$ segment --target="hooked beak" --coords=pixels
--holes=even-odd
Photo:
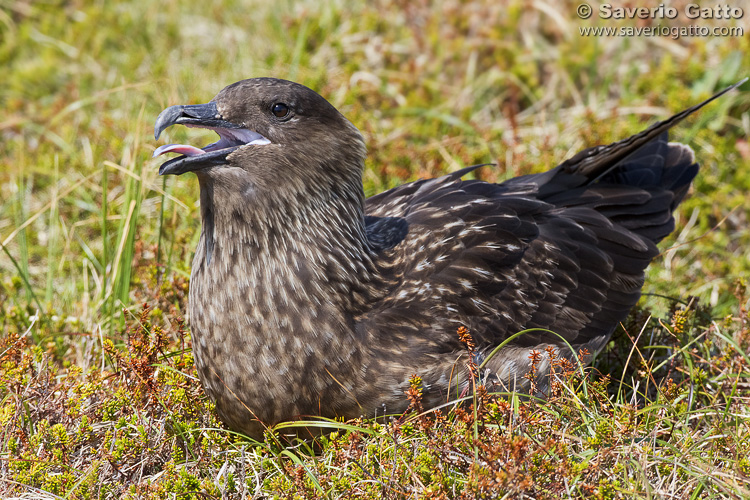
[[[223,119],[214,102],[210,102],[206,104],[171,106],[160,113],[155,124],[154,135],[157,140],[162,132],[171,125],[180,124],[188,126],[213,130],[220,136],[220,140],[201,149],[190,145],[173,144],[161,146],[154,151],[154,157],[167,153],[179,153],[183,154],[160,165],[159,175],[180,175],[187,172],[200,170],[212,166],[226,165],[227,156],[236,150],[247,145],[259,145],[270,144],[270,141],[260,134]]]

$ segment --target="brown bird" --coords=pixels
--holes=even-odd
[[[658,253],[656,244],[674,229],[673,211],[683,198],[699,168],[688,145],[667,142],[667,130],[710,101],[738,85],[620,142],[586,149],[546,173],[521,176],[499,184],[463,179],[476,165],[439,178],[408,183],[365,200],[361,181],[366,150],[360,131],[319,94],[297,83],[269,78],[255,78],[229,85],[207,104],[170,106],[157,117],[154,137],[173,124],[212,129],[221,139],[201,149],[187,145],[160,146],[153,154],[182,153],[160,166],[160,175],[194,172],[199,179],[202,231],[193,263],[189,297],[189,318],[198,373],[221,418],[233,429],[258,438],[266,425],[313,415],[349,418],[404,411],[409,402],[404,394],[413,373],[422,376],[425,406],[436,406],[466,389],[471,382],[466,346],[458,338],[457,328],[466,326],[475,343],[474,362],[483,363],[497,346],[522,329],[543,329],[516,337],[486,362],[481,380],[497,389],[528,390],[529,351],[550,348],[567,357],[583,348],[596,354],[639,299],[647,265]],[[538,368],[542,390],[550,362],[543,360]]]

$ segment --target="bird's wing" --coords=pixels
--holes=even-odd
[[[656,243],[674,229],[672,211],[685,194],[698,168],[687,145],[669,143],[666,130],[734,86],[623,141],[585,150],[550,171],[516,178],[500,185],[460,179],[475,166],[441,178],[410,183],[368,199],[366,206],[368,233],[380,257],[384,294],[355,319],[359,332],[379,336],[380,342],[397,344],[431,351],[456,349],[456,326],[468,326],[479,345],[492,346],[523,329],[538,328],[553,330],[574,346],[595,345],[598,338],[603,342],[639,298],[646,266],[658,254]],[[518,338],[515,344],[529,346],[561,343],[560,337],[537,331]]]
[[[582,343],[581,333],[586,328],[610,330],[635,301],[642,282],[642,271],[657,250],[626,231],[621,233],[602,215],[593,210],[578,208],[562,209],[526,193],[516,193],[502,186],[448,176],[438,179],[411,184],[367,204],[369,216],[403,220],[409,231],[398,244],[381,253],[382,270],[389,292],[358,318],[358,328],[368,330],[392,350],[412,348],[432,352],[458,350],[457,326],[468,326],[479,346],[495,345],[517,331],[534,327],[553,329],[572,343]],[[616,272],[612,253],[635,253],[645,262],[633,265],[632,276]],[[516,339],[519,346],[561,342],[540,331]],[[609,295],[613,284],[619,280],[629,285],[622,296]],[[600,248],[606,238],[614,240],[610,248]]]

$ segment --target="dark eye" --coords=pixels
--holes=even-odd
[[[286,104],[282,103],[276,103],[271,108],[272,112],[276,117],[281,118],[286,117],[289,113],[289,108]]]

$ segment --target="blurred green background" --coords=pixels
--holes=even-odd
[[[463,1],[200,1],[0,1],[0,244],[0,313],[4,324],[28,325],[39,311],[61,323],[59,328],[88,332],[120,323],[123,309],[168,291],[141,287],[144,276],[158,274],[172,292],[186,281],[199,229],[196,181],[190,178],[158,178],[151,127],[157,114],[170,104],[206,102],[226,84],[248,77],[271,76],[299,81],[325,96],[364,132],[370,153],[364,182],[368,196],[411,179],[439,175],[473,163],[494,162],[478,174],[489,182],[550,168],[584,147],[620,139],[750,74],[750,3],[733,2],[747,11],[739,20],[688,19],[681,13],[686,2],[666,2],[681,10],[677,19],[599,19],[596,2],[594,16],[583,21],[576,14],[577,2],[493,0]],[[685,300],[696,294],[720,316],[731,297],[734,281],[749,272],[750,150],[748,143],[750,91],[726,96],[674,131],[672,137],[692,145],[702,166],[692,196],[679,208],[676,233],[661,245],[665,253],[652,265],[645,291]],[[743,28],[743,36],[670,37],[656,36],[582,36],[581,27],[690,26]],[[213,141],[212,133],[175,127],[162,140],[202,145]],[[185,307],[182,295],[172,300],[176,308]]]

